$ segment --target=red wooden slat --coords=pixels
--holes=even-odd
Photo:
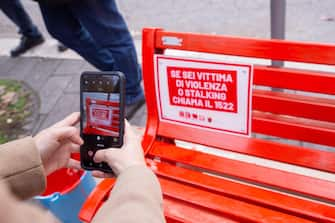
[[[289,41],[277,40],[268,40],[252,38],[247,38],[213,35],[189,33],[184,33],[161,31],[157,31],[156,36],[156,43],[154,47],[164,49],[176,49],[221,54],[239,56],[274,59],[275,60],[285,60],[309,63],[313,63],[335,65],[335,45],[327,44],[313,43]],[[172,37],[180,39],[180,45],[164,45],[162,37]]]
[[[195,128],[164,122],[160,122],[158,134],[167,137],[186,141],[201,144],[206,146],[213,147],[255,156],[278,161],[297,165],[316,169],[335,173],[335,153],[331,152],[304,148],[296,146],[285,145],[263,140],[236,136],[232,135],[224,134],[220,132],[213,132]]]
[[[335,222],[335,207],[326,205],[319,202],[315,202],[290,196],[280,193],[232,181],[225,179],[203,174],[200,172],[187,169],[160,162],[150,161],[151,165],[155,171],[157,175],[186,184],[188,184],[222,195],[262,206],[268,207],[274,210],[278,210],[290,214],[313,220],[319,222]]]
[[[295,222],[293,223],[302,222],[314,222],[309,220],[289,215],[279,212],[243,202],[222,196],[206,191],[186,185],[160,178],[160,181],[164,195],[189,203],[200,206],[203,208],[212,210],[221,213],[234,220],[238,220],[241,222],[269,222],[273,223],[278,222],[282,223]]]
[[[233,221],[235,220],[228,219],[216,212],[210,211],[203,208],[192,205],[188,203],[178,201],[178,200],[166,196],[164,199],[164,212],[166,219],[168,223],[172,222],[173,223],[188,223],[192,222],[211,223],[215,222],[230,223],[236,223],[240,221]]]
[[[252,131],[255,132],[284,138],[289,139],[305,141],[313,143],[325,145],[330,146],[335,146],[335,123],[322,123],[311,120],[309,121],[305,119],[302,120],[294,117],[288,117],[270,114],[266,114],[261,112],[254,112],[252,122]]]
[[[294,192],[300,193],[309,196],[311,196],[331,201],[335,201],[335,183],[333,182],[323,180],[275,169],[273,169],[252,164],[211,155],[205,153],[188,150],[164,143],[156,142],[149,155],[161,157],[163,159],[186,164],[223,174],[271,186],[277,187]]]
[[[91,222],[93,219],[96,213],[109,195],[110,192],[115,182],[115,179],[105,179],[95,187],[93,191],[92,191],[87,199],[83,205],[78,215],[78,216],[82,221],[87,222]]]
[[[335,95],[335,73],[326,73],[326,72],[297,69],[287,68],[278,68],[263,66],[259,66],[255,65],[254,68],[254,78],[253,80],[255,85],[260,85],[297,90],[314,92],[318,93],[331,94]]]
[[[335,100],[333,99],[321,98],[309,96],[305,96],[287,93],[280,92],[276,92],[261,90],[253,90],[253,99],[252,104],[253,110],[257,110],[279,114],[283,114],[287,115],[319,120],[331,122],[335,122]]]

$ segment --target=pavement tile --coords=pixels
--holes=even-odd
[[[35,65],[33,69],[31,70],[29,74],[25,75],[24,78],[25,82],[29,84],[34,90],[39,91],[41,90],[42,86],[46,83],[48,79],[58,67],[61,61],[62,60],[54,59],[40,59]]]
[[[8,58],[7,56],[0,56],[0,66],[3,64],[7,62]]]
[[[24,80],[26,76],[30,74],[36,64],[40,59],[36,58],[12,58],[9,60],[13,60],[16,61],[15,65],[8,70],[7,73],[6,77],[11,79],[20,80]]]
[[[42,130],[42,125],[44,122],[47,116],[48,115],[44,115],[40,114],[39,115],[35,123],[34,124],[34,128],[32,130],[31,135],[35,135],[40,131]]]
[[[67,93],[79,93],[80,91],[80,81],[81,71],[80,73],[73,75],[71,80],[69,84],[65,90],[64,92]]]
[[[8,71],[10,71],[13,67],[17,65],[21,59],[22,58],[15,58],[3,57],[2,61],[0,65],[0,77],[7,76],[9,76]]]
[[[64,90],[68,85],[71,80],[72,77],[68,76],[51,76],[44,85],[40,92],[41,105],[40,112],[42,114],[46,114],[50,112],[56,104],[58,100],[62,95]]]
[[[73,112],[79,111],[80,105],[80,100],[79,93],[77,94],[62,94],[59,98],[55,105],[49,113],[40,128],[41,129],[42,129],[46,128],[62,119],[66,116]]]
[[[70,59],[63,59],[54,73],[56,75],[72,75],[76,74],[82,70],[82,68],[86,62],[82,60]]]

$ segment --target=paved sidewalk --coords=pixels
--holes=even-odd
[[[18,58],[13,58],[2,56],[0,59],[0,79],[12,79],[24,81],[27,84],[39,95],[40,104],[36,122],[31,124],[31,133],[34,134],[39,130],[47,127],[66,116],[68,114],[75,111],[79,111],[79,106],[80,102],[79,98],[80,74],[84,71],[92,71],[96,69],[83,60],[77,59],[63,59],[41,58],[26,57]],[[132,119],[130,123],[140,126],[144,126],[146,121],[145,106],[142,106]]]

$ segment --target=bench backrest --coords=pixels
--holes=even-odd
[[[144,137],[143,146],[148,149],[156,141],[162,140],[166,142],[176,139],[216,148],[306,167],[329,172],[335,173],[335,152],[309,148],[309,144],[300,142],[302,146],[285,144],[257,138],[248,138],[213,132],[202,129],[189,127],[176,123],[166,122],[159,119],[154,74],[154,54],[164,54],[165,49],[171,49],[256,58],[330,65],[335,65],[335,45],[274,40],[257,39],[186,33],[167,32],[160,29],[147,29],[143,30],[143,68],[145,92],[147,100],[148,116],[146,131]],[[312,143],[317,149],[319,145],[335,147],[335,67],[332,72],[327,72],[260,65],[254,64],[254,77],[252,128],[253,133],[259,133],[272,136]],[[163,41],[164,37],[174,37],[182,40],[180,45],[166,45]],[[271,88],[285,89],[285,91],[272,91]],[[265,86],[270,88],[258,88],[254,86]],[[174,157],[178,160],[178,154]]]

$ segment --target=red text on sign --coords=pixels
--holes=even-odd
[[[203,69],[198,68],[176,67],[168,66],[167,69],[168,81],[170,104],[174,105],[204,109],[237,113],[237,76],[236,71],[231,70]]]

